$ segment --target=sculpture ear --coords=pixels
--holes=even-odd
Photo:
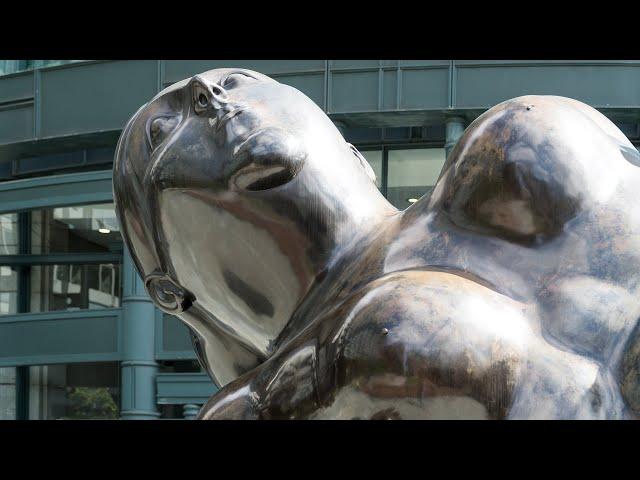
[[[365,170],[368,176],[374,184],[376,181],[376,176],[368,161],[364,157],[357,149],[356,147],[349,143],[348,145],[353,153],[359,160],[361,165]]]
[[[168,276],[162,273],[152,273],[145,278],[145,286],[148,293],[157,307],[166,313],[175,315],[183,312],[190,308],[195,300],[193,294],[180,286]]]

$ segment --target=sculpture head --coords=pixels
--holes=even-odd
[[[238,69],[216,69],[174,84],[157,95],[130,119],[119,140],[114,167],[114,195],[125,241],[152,298],[163,311],[179,314],[196,301],[204,310],[221,320],[234,334],[261,350],[280,332],[295,307],[340,243],[367,225],[374,212],[390,208],[376,188],[374,174],[364,158],[343,137],[323,111],[301,92],[256,72]]]

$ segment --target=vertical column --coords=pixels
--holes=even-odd
[[[187,404],[183,405],[183,416],[185,420],[195,420],[200,410],[201,405],[191,404]]]
[[[156,374],[159,366],[155,361],[155,327],[154,322],[155,310],[150,298],[146,293],[143,282],[137,272],[127,249],[125,248],[123,259],[123,286],[122,299],[123,333],[123,360],[121,364],[121,417],[128,420],[143,419],[157,419],[160,415],[156,407]]]
[[[451,151],[454,147],[458,140],[462,135],[465,129],[465,122],[464,118],[457,116],[447,118],[446,123],[446,128],[445,151],[446,157],[448,158]]]

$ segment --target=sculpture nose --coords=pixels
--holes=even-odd
[[[221,108],[228,103],[228,97],[227,92],[221,85],[217,84],[218,83],[210,85],[211,100],[215,108],[217,103]]]
[[[192,78],[192,87],[197,95],[196,96],[196,101],[203,107],[210,103],[216,109],[228,103],[228,95],[226,90],[218,83],[211,82],[199,75],[197,75]]]

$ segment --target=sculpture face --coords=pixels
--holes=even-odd
[[[176,314],[194,330],[199,358],[215,380],[225,386],[201,412],[201,418],[623,418],[640,415],[640,301],[640,156],[625,136],[604,116],[580,102],[559,97],[529,96],[503,102],[473,121],[453,150],[432,193],[399,213],[376,190],[368,164],[342,137],[325,114],[300,92],[254,72],[221,68],[172,85],[143,107],[127,125],[119,142],[114,170],[114,191],[123,234],[154,302],[165,311]]]
[[[349,201],[357,208],[359,202],[367,202],[367,195],[353,197],[352,190],[370,190],[381,202],[370,167],[344,139],[328,117],[306,96],[257,72],[235,69],[218,69],[172,85],[143,107],[125,127],[118,150],[116,171],[138,179],[142,199],[121,201],[123,224],[130,233],[131,248],[154,299],[167,312],[178,313],[195,299],[203,310],[219,319],[227,330],[264,354],[269,344],[285,326],[296,305],[309,288],[335,243],[321,234],[328,229],[339,234],[351,226],[342,221],[343,202]],[[146,226],[139,225],[141,217],[147,220]],[[138,227],[127,228],[127,222]]]

